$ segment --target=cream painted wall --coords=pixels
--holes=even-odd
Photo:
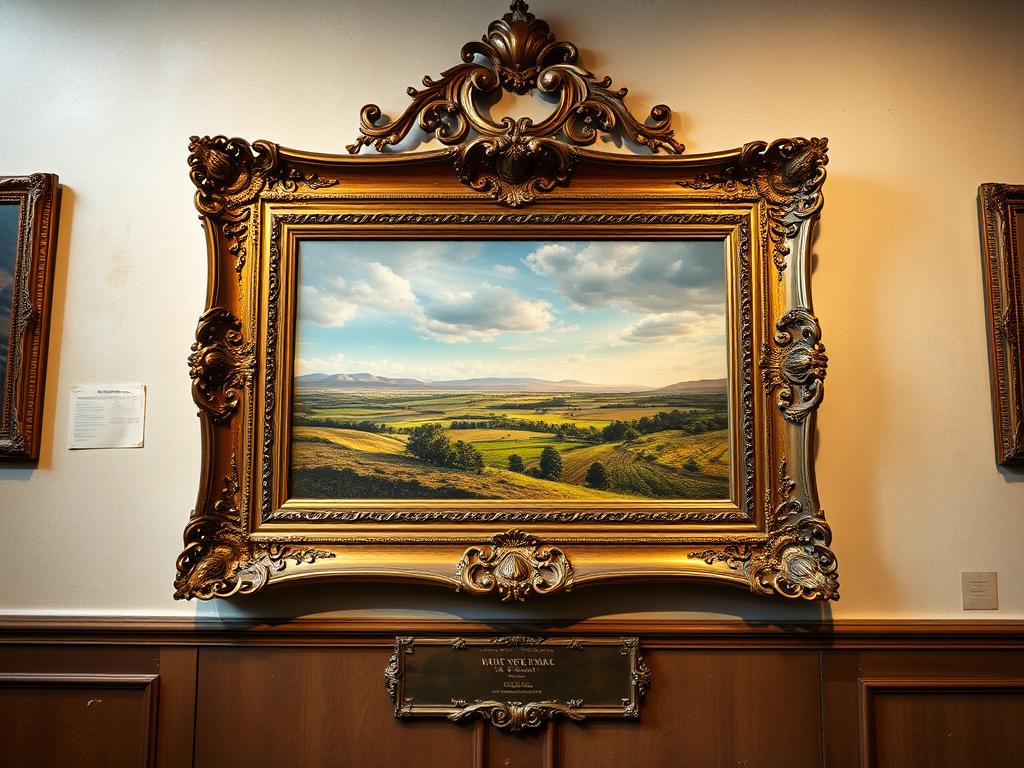
[[[223,133],[335,153],[354,137],[359,106],[374,100],[393,113],[405,106],[404,87],[455,62],[461,44],[480,35],[505,4],[453,0],[437,3],[303,0],[238,2],[0,0],[0,173],[57,172],[65,186],[41,459],[36,468],[0,468],[0,613],[274,616],[329,612],[571,617],[624,614],[788,619],[817,617],[822,607],[761,599],[732,588],[683,585],[591,589],[531,607],[502,607],[429,588],[300,584],[238,602],[195,605],[171,600],[174,561],[198,481],[199,438],[184,360],[205,295],[205,249],[185,165],[188,135]],[[994,463],[975,195],[981,181],[1024,182],[1024,48],[1020,43],[1024,5],[1016,3],[707,0],[575,0],[533,3],[558,34],[582,45],[584,64],[628,87],[636,112],[662,101],[676,109],[677,132],[692,153],[724,149],[758,138],[828,135],[831,159],[813,290],[831,361],[819,428],[818,482],[840,561],[842,600],[830,608],[836,618],[1024,618],[1024,475],[999,470]],[[145,449],[71,452],[65,449],[69,389],[78,382],[144,381],[150,388]],[[999,571],[1001,611],[962,613],[958,576],[962,569]]]

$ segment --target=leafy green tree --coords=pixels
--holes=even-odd
[[[559,452],[551,446],[547,446],[543,450],[540,456],[540,474],[544,479],[553,480],[561,480],[563,469],[562,460]]]
[[[640,437],[640,433],[634,428],[630,427],[624,431],[623,438],[626,442],[630,442],[634,441]]]
[[[524,473],[526,470],[522,456],[515,454],[511,454],[508,458],[508,470],[519,473]]]
[[[691,457],[684,463],[683,468],[687,471],[696,473],[701,471],[701,466],[696,459]]]
[[[455,443],[453,447],[455,455],[455,466],[478,473],[483,473],[484,463],[482,453],[469,443],[460,440]]]
[[[447,431],[441,424],[430,423],[411,428],[406,448],[410,454],[429,462],[443,465],[447,464],[447,459],[453,458],[451,442],[447,435]]]
[[[602,463],[598,462],[593,462],[589,468],[586,477],[586,483],[590,486],[596,489],[607,489],[609,485],[609,477],[606,469]]]

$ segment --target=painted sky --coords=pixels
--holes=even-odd
[[[687,380],[726,376],[724,241],[574,241],[570,242],[454,241],[306,241],[300,244],[299,275],[297,374],[366,372],[382,376],[440,380],[485,377],[533,377],[553,380],[574,379],[595,384],[661,386]]]

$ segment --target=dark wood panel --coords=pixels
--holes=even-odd
[[[643,706],[639,724],[626,721],[593,721],[583,726],[567,724],[559,728],[559,768],[616,768],[635,764],[641,755],[643,766],[673,768],[683,765],[798,768],[821,765],[819,678],[819,657],[815,651],[772,652],[768,651],[657,651],[644,653],[652,672],[652,687]]]
[[[306,766],[377,765],[399,768],[421,768],[471,766],[474,761],[473,725],[428,719],[396,720],[383,685],[383,674],[391,649],[265,649],[201,648],[199,658],[199,681],[196,735],[196,768],[221,768],[227,765],[297,765]]]
[[[194,740],[198,650],[193,647],[167,647],[159,650],[160,690],[157,754],[157,768],[188,768],[192,765]]]
[[[155,747],[157,680],[156,675],[102,675],[0,674],[0,745],[5,765],[15,768],[78,768],[82,766],[94,766],[106,768],[150,768],[154,765]]]
[[[553,752],[555,733],[560,726],[553,722],[548,722],[541,731],[528,731],[516,734],[503,731],[483,722],[479,725],[486,731],[486,757],[482,764],[488,768],[554,768],[554,756]]]
[[[395,721],[381,676],[397,634],[500,634],[515,630],[550,631],[526,622],[498,628],[475,622],[297,620],[274,626],[211,622],[30,619],[0,622],[0,673],[77,679],[76,675],[160,676],[156,768],[185,768],[193,763],[203,768],[242,764],[436,766],[559,768],[703,765],[856,768],[905,765],[974,766],[1001,757],[1003,766],[1024,762],[1019,753],[1022,690],[1000,692],[1024,674],[1024,622],[842,622],[835,625],[748,625],[732,623],[587,622],[551,630],[552,634],[639,634],[654,681],[639,722],[593,721],[580,725],[564,722],[524,735],[506,734],[482,723],[454,724],[439,720]],[[137,755],[138,691],[69,689],[65,685],[18,709],[22,722],[11,718],[11,691],[0,705],[0,748],[9,765],[15,738],[38,749],[20,764],[100,766],[143,765]],[[94,728],[87,704],[90,699],[105,700],[104,718]],[[83,740],[72,761],[61,763],[75,739]],[[862,738],[876,757],[862,763]],[[870,710],[865,709],[863,690],[872,690]],[[946,691],[952,679],[968,686]]]
[[[862,762],[866,768],[993,768],[1024,763],[1024,680],[927,678],[919,680],[897,679],[866,679],[861,681],[862,716],[861,720]]]
[[[891,757],[888,743],[873,749],[874,732],[867,715],[872,691],[883,688],[895,696],[901,686],[915,691],[920,695],[899,700],[904,710],[922,706],[922,718],[927,719],[925,712],[933,707],[933,701],[926,697],[942,690],[942,686],[957,685],[966,695],[972,686],[984,688],[997,681],[1009,686],[1016,680],[1024,680],[1024,653],[1009,651],[939,651],[929,648],[918,651],[840,651],[823,654],[822,682],[825,747],[825,765],[829,768],[862,768],[869,765],[895,765],[900,763],[880,762]],[[916,736],[915,749],[925,755],[932,749],[938,757],[943,757],[943,731],[936,729],[925,729]],[[967,719],[956,730],[967,739],[975,729]],[[941,762],[932,765],[962,768],[963,763]],[[979,745],[978,754],[984,754],[983,748]],[[920,763],[905,763],[916,767]],[[871,762],[875,754],[879,760]],[[891,700],[885,706],[895,705]]]

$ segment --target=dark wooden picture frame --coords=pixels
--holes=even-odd
[[[16,208],[17,214],[9,217],[12,226],[3,230],[4,266],[0,290],[9,291],[10,300],[3,299],[1,308],[6,320],[0,328],[6,347],[3,351],[0,379],[0,459],[30,461],[38,460],[41,434],[41,413],[47,355],[50,312],[60,195],[57,175],[38,172],[29,176],[0,177],[0,205]]]
[[[993,412],[997,461],[1004,465],[1024,465],[1024,270],[1021,265],[1024,254],[1024,185],[987,183],[980,186],[978,196],[984,270],[989,353],[993,399]]]

